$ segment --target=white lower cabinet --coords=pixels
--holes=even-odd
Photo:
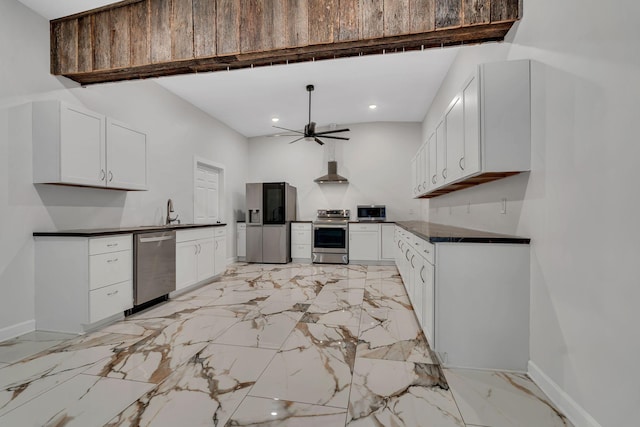
[[[391,223],[382,223],[381,226],[381,240],[380,259],[387,261],[393,261],[395,256],[394,249],[394,235],[395,225]]]
[[[485,243],[439,242],[433,244],[398,226],[395,231],[395,259],[419,322],[431,346],[444,366],[517,371],[526,372],[529,358],[529,245],[516,243]]]
[[[349,258],[350,262],[367,261],[379,261],[380,257],[380,224],[357,224],[353,223],[349,225]]]
[[[226,235],[223,227],[205,227],[176,231],[176,291],[203,281],[223,272],[226,267]]]
[[[291,225],[291,257],[294,262],[311,262],[312,242],[312,223],[294,222]]]
[[[36,329],[42,330],[77,333],[82,333],[93,328],[112,317],[123,316],[124,311],[133,307],[133,266],[132,234],[99,237],[62,237],[52,236],[35,238],[35,295]]]
[[[236,238],[237,240],[236,245],[237,249],[237,253],[236,253],[238,261],[246,261],[246,223],[238,223],[236,227]]]

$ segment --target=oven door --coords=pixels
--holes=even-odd
[[[318,253],[348,253],[348,226],[344,225],[320,224],[314,224],[313,229],[313,252]]]

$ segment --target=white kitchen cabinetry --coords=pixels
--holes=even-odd
[[[225,272],[227,264],[226,247],[226,231],[224,227],[216,227],[214,230],[214,274],[216,276]]]
[[[132,234],[126,234],[103,237],[35,237],[35,291],[36,329],[63,332],[82,333],[113,319],[123,317],[125,311],[133,307],[133,273]]]
[[[422,328],[430,344],[444,366],[518,371],[526,373],[529,357],[529,245],[516,243],[485,243],[439,242],[433,244],[397,226],[396,231],[396,262]]]
[[[214,276],[216,271],[215,264],[215,227],[204,227],[185,230],[180,230],[176,232],[176,290],[180,290],[210,278]]]
[[[34,183],[61,184],[129,190],[147,190],[147,135],[121,123],[89,110],[68,105],[60,101],[39,101],[32,104],[33,173]]]
[[[312,223],[293,222],[291,225],[291,257],[294,262],[311,262],[312,242]]]
[[[381,245],[380,260],[387,261],[393,261],[395,256],[394,249],[394,238],[395,224],[391,223],[382,223],[381,226]]]
[[[237,230],[236,234],[237,244],[237,257],[238,261],[246,261],[246,223],[237,223],[236,230]]]
[[[351,223],[349,226],[349,261],[354,262],[365,261],[363,262],[379,261],[380,257],[380,224],[361,224]]]
[[[421,191],[416,197],[433,197],[530,170],[531,115],[530,110],[530,60],[520,60],[483,64],[478,67],[449,105],[428,141],[428,157],[423,164],[428,170],[430,180],[428,188]],[[417,171],[421,167],[412,165]]]

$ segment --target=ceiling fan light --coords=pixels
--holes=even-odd
[[[275,123],[279,122],[280,119],[277,117],[272,117],[271,120],[274,124]]]

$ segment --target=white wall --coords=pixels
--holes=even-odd
[[[131,226],[163,223],[168,198],[172,198],[176,210],[183,222],[193,222],[193,157],[198,156],[226,166],[226,194],[224,219],[228,224],[236,221],[236,211],[243,211],[248,153],[247,139],[159,86],[151,80],[80,87],[66,78],[55,78],[49,74],[49,23],[14,0],[0,1],[0,290],[0,340],[20,330],[15,325],[29,326],[34,317],[34,280],[33,231],[75,228]],[[28,129],[18,128],[16,118],[31,114],[29,108],[12,108],[35,99],[62,99],[128,123],[149,133],[149,192],[129,192],[32,184],[31,148]],[[235,255],[235,235],[233,226],[227,228],[227,257]]]
[[[532,171],[528,173],[422,202],[429,210],[430,221],[531,236],[531,361],[578,405],[566,410],[574,412],[585,425],[620,426],[637,425],[640,418],[639,355],[640,291],[637,266],[640,255],[638,164],[640,153],[637,124],[640,117],[640,48],[640,27],[634,21],[640,11],[640,3],[633,0],[618,0],[604,3],[596,0],[537,0],[524,2],[524,18],[509,32],[508,43],[469,47],[461,50],[424,122],[423,137],[431,129],[441,113],[476,64],[498,60],[528,58],[535,60],[532,85]],[[508,200],[507,215],[499,214],[499,200],[504,197]],[[471,203],[471,212],[467,214],[467,203]]]
[[[314,179],[326,174],[330,145],[321,146],[313,142],[302,140],[290,145],[291,137],[265,137],[251,138],[249,144],[249,182],[286,181],[297,188],[298,202],[298,220],[314,220],[317,209],[352,209],[352,220],[356,220],[356,205],[361,204],[383,204],[387,206],[387,216],[389,220],[418,219],[420,202],[411,199],[409,162],[420,144],[421,123],[364,123],[343,125],[351,129],[349,141],[339,141],[335,143],[335,159],[338,163],[338,173],[350,180],[348,185],[315,183]]]

